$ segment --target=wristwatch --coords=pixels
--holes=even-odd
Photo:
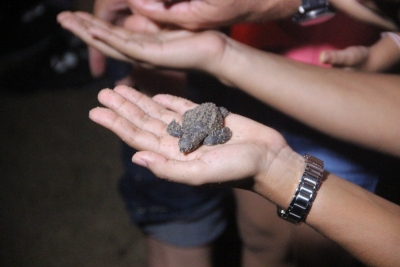
[[[321,23],[326,21],[330,19],[335,15],[335,11],[333,7],[329,4],[328,0],[302,0],[302,3],[297,12],[292,18],[293,21],[303,26],[307,26]]]
[[[324,170],[324,162],[316,157],[315,157],[308,154],[304,155],[305,161],[305,169],[303,174],[300,180],[299,185],[288,208],[285,210],[277,206],[277,213],[279,217],[290,222],[294,224],[300,224],[304,222],[315,198],[318,190],[322,182]]]

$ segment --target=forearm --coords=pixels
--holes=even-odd
[[[399,156],[400,152],[400,144],[397,140],[400,133],[400,125],[398,121],[400,110],[398,106],[400,102],[400,77],[391,75],[358,73],[332,69],[321,68],[292,61],[276,55],[257,50],[230,40],[222,58],[210,72],[229,84],[239,88],[269,105],[329,135]]]
[[[352,183],[325,171],[323,181],[307,216],[305,222],[316,230],[348,251],[358,259],[370,266],[395,266],[400,260],[398,249],[400,245],[400,206],[390,202]],[[267,170],[261,168],[259,174],[255,176],[255,182],[254,191],[285,210],[292,200],[305,169],[305,159],[293,151],[288,147],[284,147],[275,157]]]
[[[332,174],[328,174],[319,191],[308,216],[306,222],[318,231],[340,245],[357,258],[365,263],[369,266],[396,266],[400,261],[400,256],[397,251],[400,245],[400,207],[365,190]]]

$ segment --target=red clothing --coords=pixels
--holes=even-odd
[[[332,50],[341,49],[355,45],[371,45],[379,39],[379,33],[378,29],[364,23],[356,21],[339,12],[334,18],[324,23],[306,27],[301,26],[289,21],[271,22],[255,24],[250,23],[244,24],[238,24],[231,27],[231,37],[241,42],[257,48],[281,54],[285,56],[299,61],[318,65],[322,65],[319,61],[319,55],[324,50]]]

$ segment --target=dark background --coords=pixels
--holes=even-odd
[[[96,97],[98,91],[108,85],[106,79],[75,88],[51,89],[15,94],[7,90],[2,90],[0,96],[0,256],[1,266],[88,266],[135,266],[139,267],[144,266],[144,245],[142,235],[131,224],[117,191],[117,181],[122,172],[120,161],[120,142],[116,136],[89,120],[88,115],[89,110],[98,105]]]

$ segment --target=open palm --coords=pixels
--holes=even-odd
[[[124,86],[117,86],[114,90],[104,89],[99,94],[99,101],[107,108],[96,108],[90,111],[90,118],[97,123],[109,129],[119,136],[125,143],[140,151],[133,156],[133,161],[148,168],[159,177],[182,183],[193,185],[214,184],[230,182],[237,183],[257,175],[262,169],[267,172],[275,157],[282,149],[287,147],[285,140],[277,131],[251,120],[235,114],[231,114],[225,118],[225,123],[232,131],[232,138],[225,144],[213,146],[202,146],[190,153],[186,154],[179,152],[178,139],[167,134],[166,129],[168,124],[173,120],[182,121],[182,114],[187,110],[193,108],[197,105],[185,99],[168,95],[160,95],[150,98],[131,88]]]

